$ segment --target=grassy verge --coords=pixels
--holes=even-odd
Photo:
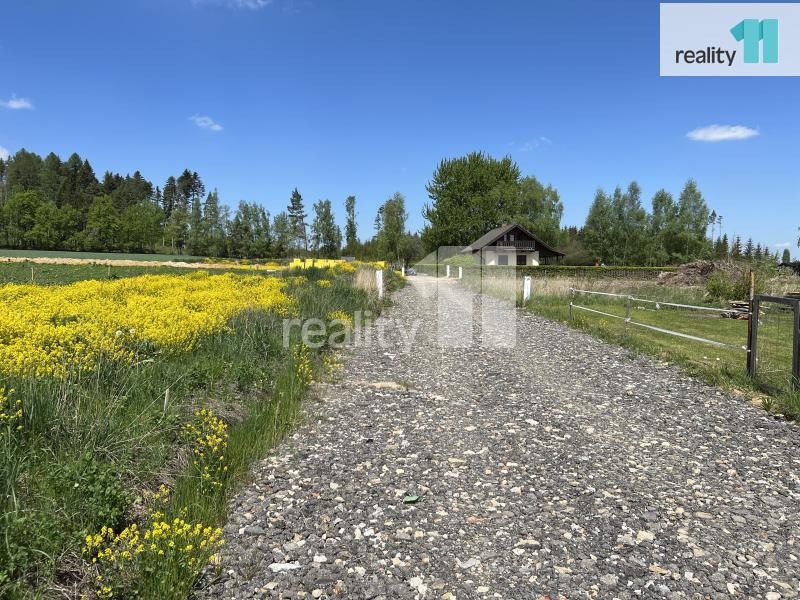
[[[328,349],[314,351],[300,345],[295,329],[287,347],[283,342],[283,319],[274,313],[254,310],[238,314],[224,331],[206,337],[190,352],[154,353],[130,365],[101,360],[92,371],[72,372],[60,379],[0,375],[0,483],[3,487],[0,510],[0,597],[16,598],[95,597],[186,599],[202,566],[212,560],[220,539],[215,527],[224,520],[227,500],[247,477],[248,467],[288,431],[296,419],[301,399],[311,379],[325,368]],[[326,318],[336,310],[348,314],[367,308],[378,312],[381,306],[374,294],[354,287],[354,273],[336,275],[312,269],[290,280],[288,293],[296,299],[300,318]],[[59,266],[64,281],[74,281],[76,267]]]
[[[691,310],[635,301],[630,303],[631,324],[625,325],[626,305],[625,299],[577,292],[573,298],[568,289],[576,284],[567,279],[534,280],[531,299],[521,306],[540,315],[587,332],[611,343],[654,356],[663,361],[680,365],[686,372],[714,385],[736,392],[759,402],[767,409],[794,418],[800,417],[800,396],[792,393],[768,394],[746,374],[748,321],[723,318],[716,312]],[[776,386],[788,388],[790,384],[792,324],[786,314],[771,311],[762,315],[759,342],[760,367]],[[725,307],[710,300],[703,289],[687,286],[680,287],[619,280],[582,284],[581,289],[632,295],[641,299],[709,307]],[[521,282],[510,279],[482,280],[484,292],[509,294],[508,286],[513,285],[521,301]],[[672,335],[637,326],[635,322],[723,343],[722,347]],[[570,315],[569,303],[572,297],[575,305],[608,314],[602,315],[575,307]],[[480,282],[466,279],[465,284],[474,287]]]
[[[183,275],[191,273],[193,269],[163,266],[154,261],[153,266],[111,266],[92,264],[69,265],[57,264],[42,264],[26,262],[14,263],[0,263],[0,285],[7,283],[34,283],[42,285],[62,285],[90,279],[95,280],[117,279],[136,276],[150,273],[155,274],[162,274]],[[213,271],[217,273],[228,272],[227,268]],[[231,269],[230,272],[241,274],[240,270]]]

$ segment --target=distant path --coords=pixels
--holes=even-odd
[[[199,595],[208,598],[570,598],[796,598],[800,592],[800,428],[771,418],[761,410],[680,374],[677,370],[530,314],[517,313],[517,345],[512,349],[441,349],[436,342],[437,313],[456,324],[471,304],[469,293],[450,282],[419,276],[397,294],[384,320],[390,334],[419,320],[418,342],[408,354],[400,346],[355,348],[346,359],[340,383],[319,386],[320,401],[308,401],[309,421],[255,469],[254,480],[232,503],[223,556],[223,577]],[[420,496],[415,504],[403,504],[406,493]]]

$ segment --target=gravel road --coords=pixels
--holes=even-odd
[[[800,598],[800,428],[682,374],[676,368],[642,357],[528,313],[516,312],[516,343],[507,349],[480,342],[491,326],[468,326],[476,298],[453,282],[419,276],[393,297],[395,303],[369,332],[386,334],[347,350],[336,382],[317,385],[306,406],[307,420],[272,455],[254,467],[254,481],[231,502],[221,576],[206,578],[199,598],[460,598],[556,599],[561,598]],[[459,328],[461,341],[475,335],[469,347],[453,348],[441,343],[443,333]]]

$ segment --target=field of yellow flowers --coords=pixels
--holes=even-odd
[[[195,272],[190,275],[149,275],[112,281],[88,280],[64,286],[8,285],[0,288],[0,303],[5,309],[0,315],[0,369],[8,373],[37,376],[49,375],[62,376],[70,369],[91,369],[100,356],[116,361],[134,361],[147,347],[168,351],[191,351],[198,341],[225,328],[233,316],[247,309],[259,309],[287,316],[297,310],[296,301],[286,293],[287,282],[283,279],[229,274],[210,275],[206,272]]]
[[[297,332],[285,344],[282,325],[284,317],[335,319],[340,327],[351,326],[355,310],[381,311],[377,296],[354,285],[365,265],[333,264],[321,267],[305,265],[296,269],[213,272],[202,270],[176,273],[160,267],[115,272],[68,265],[48,265],[45,273],[51,285],[18,283],[0,284],[0,527],[0,597],[16,599],[69,597],[186,599],[203,569],[214,568],[214,554],[222,542],[218,527],[225,518],[227,501],[248,472],[249,466],[290,430],[308,384],[335,363],[328,348],[313,349],[301,344]],[[8,276],[0,264],[0,281],[16,278],[20,266],[10,264]]]

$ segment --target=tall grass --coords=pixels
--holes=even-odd
[[[170,499],[163,509],[164,517],[215,526],[224,520],[227,500],[246,478],[251,461],[261,457],[292,427],[309,381],[296,361],[305,360],[312,373],[320,370],[325,347],[298,359],[298,331],[291,334],[289,348],[283,345],[283,320],[271,313],[252,311],[238,315],[230,324],[229,331],[205,338],[192,353],[156,354],[131,366],[101,361],[92,372],[73,372],[63,379],[0,376],[0,388],[14,388],[23,405],[24,425],[21,432],[7,432],[0,440],[0,597],[19,599],[93,596],[95,568],[88,567],[82,551],[83,538],[107,526],[117,531],[133,523],[145,524],[149,518],[148,496],[162,484],[171,490]],[[381,310],[375,294],[354,286],[354,274],[339,274],[326,287],[315,284],[329,273],[311,269],[290,284],[290,292],[298,299],[301,318],[324,318],[332,311]],[[218,486],[209,487],[192,467],[191,448],[182,431],[200,407],[208,408],[227,423],[229,437],[225,455],[227,469]],[[137,570],[126,583],[128,595],[145,598],[184,599],[192,587],[194,574],[167,560]]]

